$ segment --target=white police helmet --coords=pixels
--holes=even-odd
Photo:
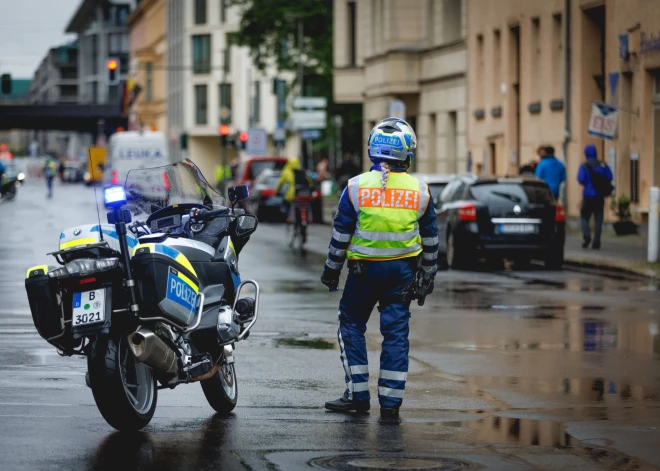
[[[369,155],[371,159],[398,161],[403,163],[413,158],[413,151],[417,145],[417,140],[415,132],[412,128],[405,120],[394,117],[388,117],[379,122],[370,132],[368,140],[368,147]]]

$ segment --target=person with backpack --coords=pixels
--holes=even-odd
[[[604,215],[604,202],[605,198],[611,195],[614,188],[612,184],[613,175],[609,166],[598,159],[597,150],[594,145],[590,144],[585,147],[584,154],[585,152],[586,162],[580,165],[577,178],[578,182],[583,186],[583,199],[581,209],[581,225],[583,236],[583,242],[582,247],[587,248],[592,241],[589,224],[592,214],[594,218],[594,233],[592,249],[600,249],[601,241],[601,234]]]

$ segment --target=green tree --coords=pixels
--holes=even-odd
[[[300,61],[303,65],[304,96],[325,96],[328,102],[327,110],[329,119],[338,114],[343,117],[344,125],[342,129],[342,146],[344,151],[357,153],[361,146],[362,122],[362,105],[344,105],[333,103],[333,64],[332,33],[333,17],[332,0],[228,0],[229,5],[239,6],[241,12],[240,31],[231,34],[230,39],[233,44],[248,47],[256,67],[263,71],[268,65],[274,65],[278,71],[287,71],[296,73],[296,78],[288,91],[297,93],[298,87],[297,70]],[[315,145],[315,150],[323,152],[327,151],[329,144],[329,134],[334,129],[329,121],[328,128],[324,135],[324,139]],[[298,26],[302,22],[303,37],[302,48],[298,45]]]

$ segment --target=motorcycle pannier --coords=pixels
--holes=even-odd
[[[140,296],[140,317],[164,317],[180,326],[190,326],[196,321],[199,287],[199,281],[192,266],[185,256],[178,251],[168,246],[160,244],[140,244],[135,249],[131,264]]]
[[[61,344],[65,337],[67,342],[71,342],[67,335],[63,337],[64,326],[61,307],[58,305],[54,287],[55,283],[51,283],[48,274],[49,268],[46,265],[29,268],[26,275],[25,285],[32,315],[34,324],[40,336],[56,347],[63,349],[69,345]]]

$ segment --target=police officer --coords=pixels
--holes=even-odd
[[[366,324],[376,303],[380,314],[380,326],[383,338],[378,385],[378,395],[382,417],[396,417],[402,402],[408,369],[410,303],[414,296],[422,297],[433,291],[433,280],[437,270],[438,235],[435,210],[426,184],[406,173],[416,147],[416,136],[411,126],[401,118],[386,118],[373,128],[368,138],[368,152],[373,165],[370,171],[350,179],[340,199],[327,260],[320,280],[333,291],[337,290],[344,261],[348,258],[349,273],[339,307],[339,321],[338,338],[345,375],[346,389],[343,396],[324,405],[328,410],[340,412],[367,412],[370,407],[368,362],[365,338]]]

